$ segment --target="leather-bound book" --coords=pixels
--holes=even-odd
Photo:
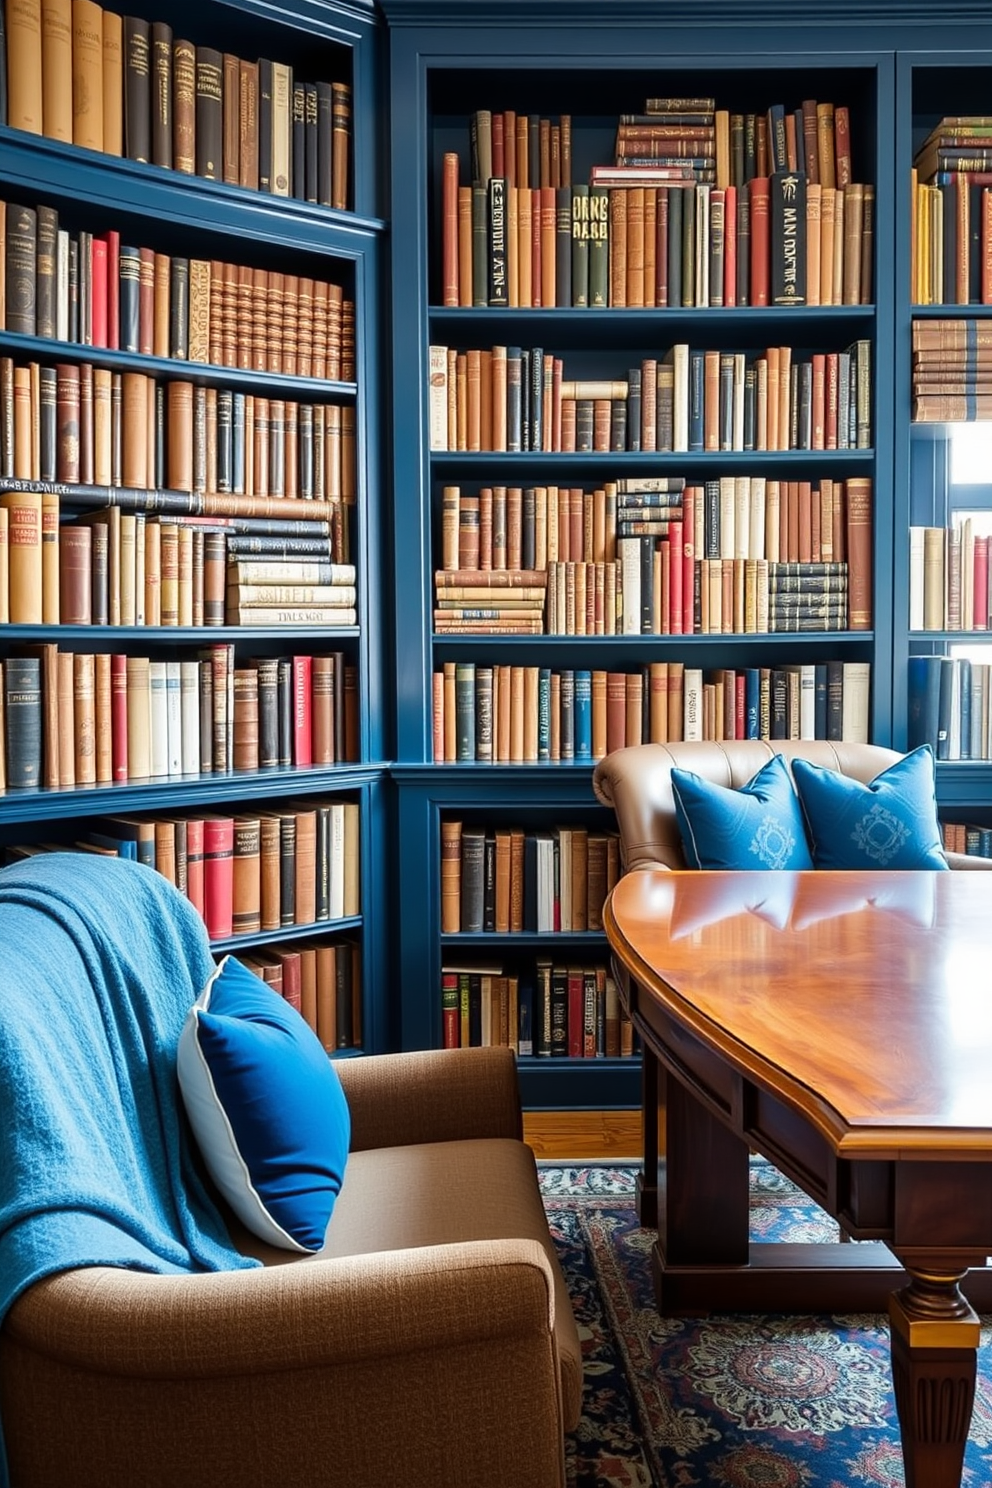
[[[300,1013],[315,1034],[317,1030],[317,951],[315,946],[297,945],[296,950],[300,965]],[[287,969],[284,965],[284,988],[286,984]]]
[[[314,375],[313,369],[314,319],[314,281],[308,277],[299,276],[297,283],[296,321],[295,368],[297,375],[308,378]],[[291,299],[287,298],[287,311],[292,315],[294,308]],[[287,275],[287,297],[289,292]]]
[[[42,498],[39,492],[17,491],[0,495],[0,504],[7,512],[8,534],[7,554],[8,568],[8,606],[10,622],[14,624],[43,624],[42,519]]]
[[[351,127],[351,87],[344,82],[333,82],[332,90],[332,206],[339,209],[347,209],[349,196],[349,168]]]
[[[41,662],[38,657],[8,656],[3,667],[4,707],[6,730],[6,784],[13,788],[36,788],[41,784],[43,741],[43,719],[41,673]]]
[[[13,475],[18,479],[31,481],[37,474],[33,467],[32,373],[30,367],[14,367],[13,374],[12,405],[13,411]]]
[[[190,306],[190,263],[187,258],[175,256],[170,259],[168,354],[170,358],[187,360],[189,354]]]
[[[196,49],[191,42],[182,39],[174,41],[173,54],[173,168],[182,173],[194,175],[196,166]]]
[[[94,429],[93,406],[93,367],[91,363],[82,363],[79,370],[80,374],[79,452],[79,479],[82,484],[92,484],[94,479]]]
[[[280,923],[280,817],[274,813],[263,813],[260,818],[260,917],[262,930],[278,929]]]
[[[313,809],[301,809],[296,812],[296,826],[294,868],[295,873],[294,894],[294,915],[296,925],[313,924],[316,919],[316,863],[317,841],[317,812]]]
[[[167,467],[166,484],[169,489],[189,491],[194,490],[193,471],[194,462],[193,411],[193,384],[186,381],[173,381],[168,384],[167,395]]]
[[[190,259],[188,263],[188,340],[187,354],[189,361],[204,364],[209,361],[211,267],[208,260]]]
[[[282,812],[279,817],[280,827],[280,925],[287,926],[295,924],[295,888],[296,816],[294,812]]]
[[[441,826],[441,934],[458,934],[461,930],[461,890],[462,822],[442,817]]]
[[[287,64],[273,62],[272,67],[272,152],[270,190],[273,195],[287,197],[291,195],[292,175],[292,68]]]
[[[258,680],[256,669],[252,666],[234,668],[234,726],[233,757],[235,770],[257,770],[259,766],[259,713]]]
[[[306,179],[305,88],[302,83],[293,83],[291,101],[290,183],[291,187],[290,193],[295,199],[305,200]]]
[[[109,10],[104,10],[102,16],[103,60],[102,80],[103,84],[103,151],[119,157],[124,154],[124,80],[123,21],[121,16]]]
[[[232,914],[232,927],[234,935],[259,933],[261,926],[261,823],[257,816],[235,816],[233,826],[233,858],[232,879],[233,891]]]
[[[223,56],[216,48],[196,47],[195,161],[197,174],[211,180],[220,180],[222,172],[223,126]]]
[[[230,53],[224,53],[222,65],[222,112],[223,128],[222,151],[222,180],[227,183],[237,185],[240,178],[240,62],[238,57]]]
[[[112,662],[110,653],[101,652],[94,656],[95,715],[95,755],[94,760],[95,782],[99,784],[110,784],[113,778],[112,761],[112,684],[111,680]]]
[[[148,778],[151,771],[151,743],[150,722],[151,714],[149,658],[140,656],[127,656],[126,661],[127,769],[126,779],[131,780]]]
[[[96,700],[95,657],[89,653],[76,653],[73,658],[75,769],[75,784],[80,785],[90,785],[96,783]]]
[[[39,372],[39,438],[40,454],[39,477],[42,481],[55,481],[57,477],[57,373],[55,368],[42,366]]]
[[[7,62],[6,72],[8,89],[6,122],[10,127],[41,135],[43,131],[43,45],[41,0],[9,0],[5,7]]]
[[[128,743],[127,722],[128,696],[127,657],[120,653],[114,653],[108,657],[110,667],[111,779],[116,782],[126,781],[128,777]]]
[[[344,833],[343,868],[344,872],[343,909],[345,918],[361,914],[360,886],[360,809],[358,803],[346,801],[344,805]]]
[[[126,156],[132,160],[146,162],[151,161],[151,55],[149,22],[139,17],[125,16],[123,30],[124,56],[124,129]]]
[[[139,350],[139,305],[140,257],[138,248],[124,245],[120,250],[119,268],[120,350],[134,353]]]
[[[103,151],[103,9],[93,0],[72,0],[73,35],[72,74],[73,143],[93,150]]]
[[[238,113],[239,135],[238,157],[239,161],[239,184],[248,189],[257,190],[259,185],[259,138],[258,121],[259,63],[239,59],[239,106]]]
[[[7,508],[0,506],[0,624],[9,624],[9,582],[8,551],[9,521]],[[3,737],[1,724],[0,725],[0,741]],[[2,696],[2,685],[0,685],[0,696]],[[2,759],[2,749],[0,749],[0,759]]]
[[[73,138],[72,47],[72,0],[42,0],[41,8],[42,96],[43,133],[49,137],[71,144]]]
[[[273,658],[260,658],[253,662],[257,675],[258,707],[258,766],[263,769],[276,767],[278,763],[278,661]]]
[[[138,350],[143,355],[153,355],[155,338],[155,253],[151,248],[141,247],[139,251],[139,262],[138,315],[139,325]]]
[[[92,578],[91,574],[92,530],[89,525],[81,523],[69,523],[62,526],[59,545],[61,623],[68,625],[89,625],[92,620]]]
[[[59,497],[51,491],[42,494],[42,616],[44,625],[58,625],[60,621],[59,550],[59,524],[60,508]]]
[[[316,85],[306,83],[304,91],[304,199],[309,203],[318,203],[318,178],[319,158],[318,135],[318,102]]]
[[[311,690],[312,706],[312,752],[314,765],[328,765],[336,763],[334,723],[335,659],[332,655],[313,657]]]
[[[155,253],[153,259],[153,315],[152,354],[157,357],[166,358],[169,354],[170,322],[170,294],[171,262],[168,255],[161,253]]]
[[[108,486],[113,485],[113,441],[112,392],[113,374],[107,369],[95,367],[93,375],[93,444],[94,484]]]
[[[8,203],[6,212],[5,267],[6,330],[20,334],[37,335],[36,292],[38,223],[36,210]]]
[[[272,109],[273,87],[273,63],[268,59],[263,58],[258,63],[258,189],[264,192],[272,192]]]
[[[221,357],[224,366],[237,366],[237,301],[238,295],[237,266],[230,263],[223,263],[222,268],[224,287],[222,300],[223,310]]]
[[[336,1049],[336,1030],[337,1014],[336,1009],[337,975],[336,964],[339,947],[332,943],[320,942],[317,948],[317,1037],[328,1054]],[[343,955],[346,948],[341,947]]]
[[[126,372],[122,375],[123,425],[122,477],[124,485],[146,489],[149,436],[147,398],[147,379],[143,374]]]
[[[169,169],[173,168],[173,35],[171,27],[164,22],[156,21],[151,24],[150,36],[151,54],[151,155],[152,163]]]
[[[204,920],[211,939],[229,938],[233,933],[233,882],[234,818],[209,814],[204,817],[203,855],[204,867]]]
[[[107,242],[105,238],[92,237],[90,244],[90,310],[91,344],[96,347],[106,348],[108,344],[108,275]]]
[[[319,82],[315,85],[317,109],[316,133],[317,139],[317,200],[320,205],[328,206],[332,205],[333,187],[333,151],[332,138],[333,96],[330,83]]]

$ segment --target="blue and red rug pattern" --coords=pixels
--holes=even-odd
[[[551,1228],[573,1300],[585,1355],[586,1385],[584,1418],[566,1445],[569,1488],[904,1488],[904,1475],[890,1371],[887,1320],[875,1314],[833,1316],[715,1315],[697,1319],[658,1317],[649,1266],[655,1232],[639,1227],[634,1202],[634,1168],[542,1166],[541,1185]],[[751,1160],[751,1227],[753,1240],[820,1240],[837,1238],[834,1223],[767,1162]],[[966,1488],[992,1486],[992,1328],[984,1321],[976,1398],[962,1481]]]

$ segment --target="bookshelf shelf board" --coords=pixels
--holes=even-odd
[[[299,925],[281,926],[275,929],[249,934],[227,937],[211,941],[211,950],[226,952],[245,948],[300,939],[309,939],[315,936],[360,929],[362,925],[362,916],[350,916],[334,920],[321,920]]]
[[[591,948],[600,949],[606,946],[605,934],[596,931],[578,932],[523,932],[509,933],[481,932],[477,933],[441,934],[442,958],[461,953],[475,957],[488,951],[549,949],[585,951]]]
[[[310,640],[323,645],[333,640],[354,638],[361,634],[358,627],[269,626],[265,627],[216,626],[212,627],[183,627],[68,625],[64,626],[9,624],[0,626],[0,640],[7,642],[84,641],[91,642],[95,651],[116,650],[116,643],[140,640],[159,645],[175,642],[205,646],[214,642],[283,640],[288,641]]]
[[[483,651],[512,652],[523,650],[531,664],[541,664],[541,653],[547,651],[546,664],[550,665],[573,653],[596,658],[597,666],[612,657],[616,662],[657,659],[663,656],[719,650],[720,660],[711,664],[727,665],[727,645],[732,643],[734,660],[745,665],[744,657],[750,647],[762,653],[775,649],[828,651],[833,647],[870,646],[874,638],[872,631],[849,631],[827,632],[734,633],[586,636],[434,635],[434,646],[437,651],[474,658]]]
[[[187,776],[45,790],[8,788],[0,797],[0,821],[5,825],[17,823],[39,823],[61,818],[103,814],[108,811],[151,811],[196,805],[215,806],[262,797],[317,794],[324,791],[339,793],[378,778],[379,768],[367,765],[341,765],[295,769]]]
[[[961,318],[992,319],[992,305],[972,303],[968,304],[948,303],[924,305],[912,304],[911,309],[914,318],[925,319],[956,319]]]
[[[357,384],[253,371],[219,365],[195,363],[184,359],[155,357],[77,343],[0,331],[0,348],[11,355],[27,357],[39,362],[85,362],[101,364],[113,369],[142,372],[162,380],[177,378],[199,385],[263,390],[268,396],[284,395],[301,400],[317,397],[325,401],[354,401],[357,394]]]
[[[936,765],[936,793],[939,806],[951,805],[973,807],[980,802],[986,807],[992,803],[992,761],[963,761],[938,761]]]
[[[0,125],[0,180],[32,202],[38,193],[106,212],[109,226],[123,212],[149,219],[163,219],[194,229],[277,244],[281,250],[301,249],[322,255],[358,259],[385,228],[383,221],[232,185],[100,153]]]
[[[536,338],[544,345],[567,351],[602,344],[606,327],[611,341],[631,350],[664,349],[674,341],[709,342],[719,334],[739,348],[766,346],[768,338],[786,337],[790,326],[807,341],[810,337],[851,338],[867,335],[874,321],[873,305],[769,307],[545,308],[432,307],[428,311],[433,335],[463,342],[473,335],[491,338],[499,344],[529,345]]]
[[[492,472],[506,471],[515,467],[554,477],[574,473],[576,480],[670,471],[699,479],[703,473],[742,473],[742,467],[784,471],[800,471],[807,468],[816,473],[839,467],[849,473],[872,473],[875,458],[873,449],[843,449],[839,450],[739,451],[694,451],[672,452],[618,451],[559,453],[539,451],[431,451],[429,459],[438,477],[457,470],[464,479],[480,479]]]
[[[523,1103],[527,1109],[574,1109],[581,1081],[582,1105],[595,1110],[635,1108],[640,1102],[641,1062],[637,1057],[622,1059],[591,1058],[587,1059],[535,1057],[519,1059],[517,1069]]]
[[[922,642],[945,642],[970,644],[984,641],[992,643],[992,629],[966,630],[962,629],[950,630],[928,630],[910,630],[908,634],[910,642],[918,644]]]

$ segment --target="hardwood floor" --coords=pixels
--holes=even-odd
[[[532,1111],[524,1113],[524,1138],[533,1148],[536,1158],[563,1161],[582,1161],[638,1159],[643,1149],[641,1130],[641,1113],[639,1109],[598,1111]]]

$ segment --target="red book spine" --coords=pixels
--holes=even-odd
[[[92,343],[94,347],[106,348],[108,344],[108,265],[107,244],[105,239],[94,237],[91,244],[91,305]]]
[[[695,507],[699,492],[698,487],[686,487],[683,493],[682,547],[683,558],[682,571],[682,621],[681,634],[692,634],[694,629],[695,527]]]
[[[974,592],[974,626],[975,630],[988,628],[989,610],[988,580],[989,540],[987,536],[976,536],[974,540],[974,568],[973,572]]]
[[[737,242],[737,187],[729,184],[725,190],[724,261],[724,283],[723,302],[725,306],[736,306]]]
[[[443,1049],[460,1048],[460,1015],[457,1001],[458,991],[458,973],[444,972],[442,976],[442,992],[443,998],[442,1025]]]
[[[567,979],[568,1006],[567,1011],[568,1056],[574,1058],[583,1058],[584,1034],[584,978],[581,970],[569,969]]]
[[[202,819],[193,818],[186,821],[187,841],[187,880],[186,891],[188,899],[202,918],[205,914],[204,879],[204,823]],[[233,914],[233,858],[232,860],[232,916]]]
[[[734,682],[735,690],[735,706],[734,735],[735,739],[742,739],[746,738],[745,727],[745,677],[743,672],[737,672]]]
[[[104,236],[107,247],[107,345],[110,349],[119,349],[120,345],[120,233],[116,230],[109,230]]]
[[[302,1012],[302,964],[299,952],[281,954],[280,958],[282,966],[282,996],[287,1003],[298,1011]]]
[[[836,449],[838,444],[839,354],[831,352],[826,354],[826,379],[824,409],[824,449]]]
[[[312,681],[312,658],[308,656],[294,656],[293,661],[293,701],[294,764],[297,768],[311,766],[313,762],[312,743],[312,712],[311,703]]]
[[[683,595],[684,560],[683,552],[683,521],[669,521],[670,570],[669,585],[669,631],[674,634],[683,634],[684,599]]]
[[[233,934],[233,872],[234,826],[233,817],[205,817],[203,827],[203,893],[204,901],[203,916],[209,936],[213,939],[227,938]]]
[[[113,781],[126,782],[128,777],[127,683],[127,655],[114,653],[111,658],[111,719],[112,775]]]
[[[459,160],[456,152],[448,152],[444,154],[442,184],[442,267],[443,273],[442,300],[443,306],[457,306],[459,301],[458,240],[458,180]]]
[[[770,185],[768,177],[756,177],[749,183],[750,199],[751,253],[750,266],[750,304],[755,307],[769,305],[770,264],[769,259],[770,244],[769,227]]]

